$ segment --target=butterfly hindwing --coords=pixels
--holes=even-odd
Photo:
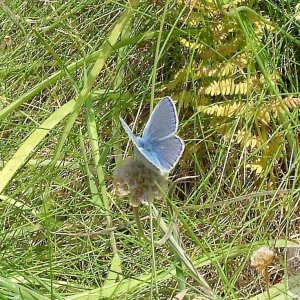
[[[175,134],[177,130],[178,126],[178,118],[175,106],[171,98],[166,96],[155,108],[148,121],[145,127],[142,138],[146,141],[155,141]]]
[[[162,174],[163,173],[169,173],[174,167],[177,163],[181,156],[184,150],[184,143],[180,137],[176,136],[172,136],[165,139],[156,142],[153,146],[152,151],[152,155],[156,158],[159,163],[159,168]]]

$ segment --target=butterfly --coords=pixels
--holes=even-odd
[[[175,134],[178,128],[178,118],[175,105],[171,97],[167,96],[160,101],[152,113],[143,131],[142,137],[136,137],[124,120],[120,117],[121,124],[135,146],[135,152],[138,159],[153,170],[164,176],[167,176],[177,163],[182,155],[184,148],[184,143],[182,139]]]

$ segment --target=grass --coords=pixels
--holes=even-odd
[[[183,66],[194,64],[198,58],[195,49],[184,49],[177,40],[181,37],[202,40],[202,27],[192,28],[184,21],[191,8],[188,3],[180,5],[172,1],[98,1],[38,2],[13,0],[0,2],[0,90],[0,166],[0,255],[0,299],[171,299],[187,288],[187,299],[207,298],[227,299],[284,299],[287,290],[284,278],[287,271],[285,248],[299,246],[299,110],[281,111],[277,120],[275,116],[268,127],[257,124],[256,117],[262,105],[267,104],[270,98],[281,99],[291,95],[299,99],[299,21],[293,0],[279,3],[269,1],[254,3],[251,8],[232,9],[227,15],[238,23],[252,57],[248,69],[263,75],[267,83],[258,95],[246,93],[246,104],[256,98],[255,109],[242,126],[258,129],[262,142],[258,149],[241,148],[233,138],[242,118],[228,120],[231,137],[224,140],[210,122],[211,118],[197,109],[203,99],[197,94],[199,87],[197,81],[187,79],[184,84],[195,97],[187,104],[185,97],[177,102],[180,121],[179,135],[185,139],[186,151],[171,177],[172,188],[164,199],[139,210],[143,229],[150,242],[146,241],[140,233],[127,197],[119,197],[112,187],[113,171],[125,155],[130,155],[132,148],[119,123],[120,114],[140,133],[152,109],[165,94],[164,87]],[[263,245],[269,245],[278,255],[269,270],[270,280],[269,294],[262,276],[250,267],[250,258],[254,250]],[[250,23],[251,15],[269,16],[271,21],[276,20],[276,31],[260,48]],[[284,137],[278,150],[284,155],[268,159],[261,174],[244,167],[265,153],[270,140],[279,133]],[[154,242],[169,234],[167,224],[175,221],[176,226],[167,242],[157,246]],[[272,76],[274,69],[280,73],[282,80],[274,85]],[[203,15],[202,24],[210,27],[210,20]],[[219,97],[211,101],[231,101],[230,97]],[[169,92],[176,98],[178,90]]]

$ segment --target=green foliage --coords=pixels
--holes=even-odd
[[[268,294],[262,277],[250,268],[250,257],[254,250],[264,245],[277,251],[275,262],[270,271],[270,295],[277,297],[286,292],[286,286],[279,282],[280,292],[274,288],[286,272],[284,252],[288,247],[297,247],[299,234],[299,154],[298,150],[299,124],[299,69],[297,9],[294,2],[193,1],[25,1],[0,1],[0,241],[0,299],[172,299],[182,291],[191,299],[219,297],[223,299],[247,299],[256,295],[264,300]],[[114,169],[133,148],[125,148],[128,141],[118,122],[121,114],[133,128],[142,128],[156,102],[168,93],[173,95],[179,112],[179,135],[185,138],[186,150],[170,179],[168,195],[149,206],[141,206],[138,225],[127,197],[118,197],[112,186]]]
[[[181,19],[182,25],[199,29],[199,36],[187,38],[180,38],[179,41],[183,48],[188,49],[191,56],[191,61],[176,73],[171,81],[164,85],[163,90],[172,92],[183,108],[194,107],[203,115],[209,116],[209,126],[215,130],[215,138],[221,135],[223,140],[232,142],[241,146],[237,153],[244,150],[249,153],[245,167],[256,171],[257,175],[269,173],[273,184],[279,184],[272,175],[275,168],[280,166],[280,159],[287,159],[285,152],[281,150],[287,141],[294,151],[298,151],[298,144],[294,137],[296,132],[282,133],[287,128],[278,131],[278,126],[290,118],[293,110],[298,108],[300,103],[299,98],[291,96],[282,99],[279,89],[283,78],[276,70],[275,66],[268,63],[270,55],[264,45],[272,42],[278,33],[267,16],[258,16],[251,9],[247,1],[239,0],[226,3],[196,0],[190,2],[189,8]],[[185,6],[187,1],[178,1],[180,6]],[[191,83],[194,87],[192,95],[190,89]],[[232,156],[233,165],[236,157]],[[262,65],[258,63],[261,58]]]

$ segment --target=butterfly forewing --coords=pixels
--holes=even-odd
[[[131,140],[132,140],[135,146],[138,146],[138,140],[137,138],[133,133],[129,127],[124,120],[120,117],[120,120],[123,127],[126,132]]]
[[[143,134],[142,138],[146,141],[154,141],[162,139],[175,134],[177,130],[178,126],[178,118],[175,106],[171,98],[166,96],[155,108],[147,123],[145,128]]]

